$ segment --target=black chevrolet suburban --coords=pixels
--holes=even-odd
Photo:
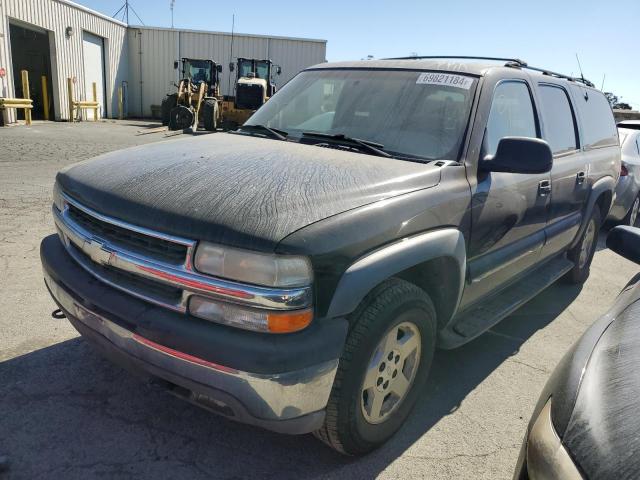
[[[620,148],[613,116],[606,98],[587,81],[537,69],[515,59],[468,59],[460,58],[419,58],[320,64],[301,72],[255,113],[239,131],[194,137],[114,152],[69,167],[57,174],[52,207],[57,233],[42,240],[41,256],[46,284],[57,305],[77,330],[115,362],[150,377],[176,395],[224,416],[280,432],[299,434],[311,432],[339,452],[361,455],[385,442],[406,420],[429,373],[435,348],[454,349],[479,335],[558,279],[582,283],[588,276],[601,222],[607,217],[620,170]]]

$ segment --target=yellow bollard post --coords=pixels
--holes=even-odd
[[[93,98],[93,102],[97,102],[97,83],[93,81],[92,88]],[[94,107],[94,122],[97,122],[98,120],[99,111],[98,107]]]
[[[68,94],[69,119],[70,122],[74,122],[74,112],[73,91],[73,85],[72,78],[68,76],[67,80]]]
[[[118,87],[118,103],[119,115],[118,117],[121,121],[123,118],[123,91],[122,87]]]
[[[21,73],[22,78],[23,98],[30,99],[30,95],[28,77],[28,70],[22,70]],[[24,109],[25,115],[25,121],[26,125],[31,125],[31,109]]]
[[[48,94],[47,81],[47,77],[43,75],[41,78],[42,89],[43,109],[44,118],[45,120],[49,120],[49,103]]]

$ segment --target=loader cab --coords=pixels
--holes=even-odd
[[[203,82],[205,82],[207,86],[206,96],[211,97],[217,95],[219,83],[219,75],[222,70],[222,66],[210,60],[182,58],[182,78],[191,81],[194,85],[198,86]]]
[[[273,74],[280,75],[281,71],[281,67],[273,64],[272,60],[265,60],[238,58],[237,65],[236,98],[236,109],[242,109],[255,110],[265,103],[276,91],[276,86],[273,80]]]

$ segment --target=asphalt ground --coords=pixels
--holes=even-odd
[[[339,456],[309,435],[297,437],[280,435],[228,421],[153,388],[105,360],[82,340],[66,320],[55,320],[49,315],[55,307],[43,284],[38,249],[40,240],[52,232],[51,189],[56,171],[67,165],[109,151],[148,142],[171,141],[162,134],[136,135],[147,123],[133,121],[105,122],[76,124],[35,122],[32,127],[18,126],[0,129],[0,387],[0,471],[0,478],[173,478],[454,478],[505,479],[511,477],[525,429],[540,390],[563,353],[605,311],[638,267],[605,249],[602,234],[589,280],[582,287],[554,284],[497,326],[458,350],[438,352],[428,384],[407,424],[387,445],[362,459]]]

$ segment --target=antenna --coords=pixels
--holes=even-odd
[[[585,79],[583,73],[583,72],[579,58],[578,54],[576,52],[576,57],[579,68],[580,74],[583,81],[584,83]]]
[[[170,0],[171,21],[171,27],[173,30],[174,26],[174,8],[175,0]]]
[[[606,74],[607,73],[603,74],[603,78],[601,87],[601,91],[604,91],[604,87],[606,75]]]
[[[233,14],[232,17],[231,41],[230,46],[230,59],[229,57],[230,66],[233,62],[233,50],[234,36],[235,18],[235,14]],[[231,70],[230,68],[228,79],[228,92],[232,91],[231,90],[230,83],[231,85]]]
[[[583,85],[587,84],[583,74],[583,72],[579,58],[578,54],[576,52],[576,57],[581,77]],[[584,93],[584,97],[587,102],[589,98],[589,95],[587,90],[585,87]]]
[[[144,26],[145,25],[135,10],[130,4],[129,0],[125,0],[125,2],[111,18],[117,18],[118,14],[122,11],[122,21],[129,25],[129,13],[131,10],[136,17],[140,23]]]

